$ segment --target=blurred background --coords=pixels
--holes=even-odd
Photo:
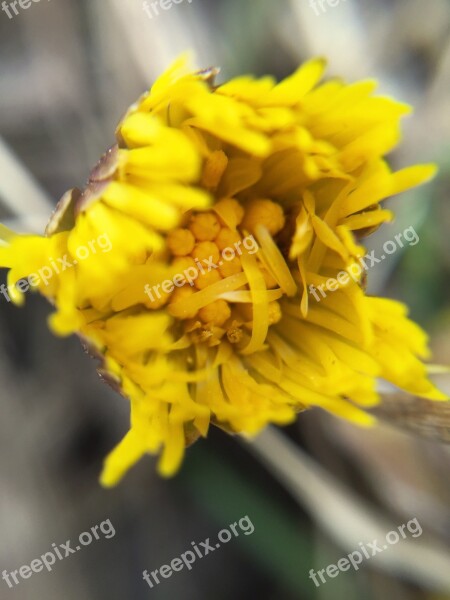
[[[103,491],[97,481],[103,458],[128,428],[128,404],[99,380],[93,362],[83,352],[77,339],[54,339],[45,326],[50,307],[38,297],[28,295],[26,309],[18,310],[0,298],[0,570],[12,571],[108,518],[117,532],[113,538],[100,540],[55,565],[53,573],[38,573],[11,589],[0,579],[0,598],[43,600],[163,599],[178,600],[301,600],[450,600],[450,448],[449,409],[433,415],[422,402],[405,404],[403,397],[387,393],[379,428],[364,431],[319,411],[305,412],[291,428],[268,431],[251,444],[216,431],[190,449],[179,476],[167,482],[156,475],[154,458],[143,459],[116,490]],[[414,316],[431,334],[435,363],[450,364],[450,201],[450,1],[442,0],[341,0],[314,7],[306,0],[185,0],[169,9],[145,13],[142,0],[36,0],[16,15],[8,2],[0,15],[0,221],[22,231],[42,231],[53,206],[68,187],[83,186],[92,165],[114,141],[114,128],[127,107],[182,50],[194,49],[198,67],[222,66],[219,82],[246,72],[284,77],[313,54],[329,57],[329,74],[351,80],[377,77],[381,92],[415,105],[415,114],[404,121],[404,144],[390,158],[395,167],[434,161],[440,165],[440,175],[429,185],[389,201],[398,218],[367,241],[375,249],[412,224],[420,236],[420,243],[370,269],[370,291],[407,301]],[[142,580],[142,571],[157,569],[201,541],[247,515],[256,529],[252,535],[241,536],[152,589]],[[318,588],[309,577],[310,568],[319,570],[412,519],[418,519],[424,534],[408,538]],[[449,376],[439,375],[436,382],[450,394]]]

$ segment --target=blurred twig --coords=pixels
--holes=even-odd
[[[308,510],[322,528],[340,545],[348,552],[358,549],[359,542],[364,542],[383,539],[390,530],[397,526],[378,513],[349,490],[281,433],[273,428],[268,428],[254,440],[244,442],[250,451],[258,457],[276,479],[283,483],[297,501]],[[370,563],[396,575],[401,574],[423,587],[440,591],[450,591],[450,573],[448,569],[450,558],[450,552],[443,544],[434,539],[412,539],[406,538],[388,552],[381,553]]]
[[[3,205],[19,219],[22,226],[29,224],[30,217],[37,220],[44,219],[44,215],[48,216],[52,206],[51,200],[42,189],[38,183],[16,157],[4,141],[0,137],[0,172],[2,175],[0,178],[0,200]]]

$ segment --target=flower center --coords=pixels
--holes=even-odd
[[[285,226],[285,217],[281,206],[268,199],[254,199],[242,204],[232,197],[218,201],[208,212],[191,212],[186,214],[181,227],[168,233],[167,242],[176,288],[167,298],[170,313],[182,321],[184,330],[194,342],[216,345],[226,338],[231,344],[238,344],[252,333],[256,313],[254,309],[255,289],[251,289],[247,270],[260,273],[256,293],[268,295],[263,299],[268,305],[268,325],[279,322],[281,315],[280,305],[275,298],[280,298],[282,293],[275,290],[278,285],[263,257],[255,237],[259,227],[271,236],[278,234]]]

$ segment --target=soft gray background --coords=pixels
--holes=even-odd
[[[76,339],[54,339],[44,323],[50,309],[42,299],[29,297],[24,311],[8,305],[0,296],[0,571],[17,569],[52,548],[110,517],[117,531],[115,538],[99,541],[59,563],[51,574],[38,574],[11,590],[0,579],[0,597],[20,600],[203,599],[348,599],[443,600],[450,598],[449,552],[450,530],[449,446],[418,438],[387,425],[366,433],[322,413],[310,412],[279,436],[264,435],[252,450],[218,431],[190,450],[180,475],[168,482],[156,477],[152,458],[141,462],[115,491],[103,491],[96,482],[102,458],[127,429],[128,404],[97,380],[93,362],[84,355]],[[113,141],[114,127],[126,108],[183,49],[194,49],[199,67],[222,65],[221,79],[247,72],[285,76],[306,58],[320,53],[329,57],[329,73],[352,80],[377,76],[382,90],[416,106],[415,116],[405,121],[405,142],[392,158],[394,165],[438,161],[441,175],[433,184],[394,200],[398,220],[372,239],[374,248],[411,224],[421,233],[421,244],[384,262],[369,274],[371,289],[408,301],[415,317],[433,333],[436,362],[450,363],[449,252],[450,9],[448,0],[344,0],[317,17],[306,0],[186,0],[150,20],[137,0],[40,0],[11,20],[0,11],[0,220],[24,231],[41,230],[53,205],[68,187],[82,186],[93,163]],[[416,516],[424,535],[399,544],[378,557],[316,589],[308,576],[309,568],[319,569]],[[242,536],[152,590],[142,580],[142,569],[154,570],[166,562],[247,514],[256,527],[254,535]]]

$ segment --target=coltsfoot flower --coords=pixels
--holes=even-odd
[[[325,67],[321,59],[309,61],[283,82],[246,76],[215,86],[216,69],[192,73],[182,57],[130,108],[117,129],[117,145],[109,150],[92,172],[85,191],[72,190],[63,197],[43,237],[3,232],[0,264],[10,269],[7,283],[11,286],[61,255],[75,263],[78,248],[106,233],[112,245],[109,252],[99,252],[59,272],[45,285],[35,279],[29,282],[55,305],[49,324],[57,335],[79,334],[102,361],[100,372],[131,402],[131,429],[106,460],[101,482],[111,487],[146,453],[161,453],[158,472],[168,477],[178,470],[187,445],[207,433],[211,423],[233,433],[256,434],[269,423],[292,423],[298,412],[314,405],[365,427],[375,421],[364,409],[377,404],[376,378],[382,378],[415,395],[436,400],[446,399],[429,381],[423,359],[428,357],[426,333],[407,318],[407,309],[396,301],[366,296],[363,277],[341,278],[338,287],[319,302],[309,296],[309,286],[321,286],[366,254],[360,238],[392,218],[392,213],[380,206],[382,200],[431,179],[436,169],[431,165],[414,166],[393,173],[383,157],[400,141],[399,120],[410,111],[408,106],[373,94],[376,84],[370,80],[349,85],[335,80],[319,85]],[[23,293],[15,287],[12,299],[20,305]],[[192,273],[199,272],[183,284],[183,274]]]

